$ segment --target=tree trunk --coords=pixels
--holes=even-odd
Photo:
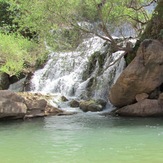
[[[163,0],[158,0],[157,4],[158,2],[157,6],[154,11],[153,14],[152,18],[149,23],[148,23],[146,28],[140,39],[142,42],[145,39],[157,39],[161,41],[163,40]]]

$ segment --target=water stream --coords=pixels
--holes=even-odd
[[[123,58],[121,59],[113,66],[107,67],[125,52],[119,51],[112,54],[109,52],[110,48],[110,44],[108,44],[103,40],[98,37],[92,37],[85,40],[79,45],[75,51],[71,52],[67,52],[53,53],[53,52],[49,55],[49,59],[47,63],[43,69],[36,71],[32,79],[32,91],[36,92],[51,93],[60,93],[65,96],[72,96],[85,99],[92,98],[98,99],[99,98],[105,99],[107,102],[109,88],[114,82],[122,71],[124,67],[125,63]]]

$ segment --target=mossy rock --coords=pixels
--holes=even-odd
[[[87,68],[83,74],[84,74],[83,76],[83,80],[85,80],[89,78],[95,69],[96,67],[97,62],[99,67],[98,74],[100,74],[103,68],[104,62],[105,64],[105,59],[107,55],[107,51],[103,53],[99,52],[101,51],[97,51],[92,55],[90,56],[88,66],[87,64]]]
[[[101,101],[103,100],[91,100],[87,101],[80,101],[79,106],[82,111],[87,112],[89,111],[94,112],[98,112],[103,110],[106,104],[105,102],[105,104]]]
[[[70,101],[69,105],[71,106],[69,107],[79,107],[79,102],[77,100],[74,100]]]

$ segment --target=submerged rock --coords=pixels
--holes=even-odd
[[[121,107],[132,104],[132,103],[136,102],[136,95],[143,93],[145,93],[149,94],[153,91],[163,83],[163,44],[156,40],[146,40],[141,43],[136,56],[134,59],[122,73],[116,82],[113,86],[110,91],[109,97],[110,101],[113,105],[117,107]],[[151,103],[152,102],[150,102],[149,107]]]

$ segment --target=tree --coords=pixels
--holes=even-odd
[[[43,52],[42,53],[43,47],[40,48],[40,45],[33,41],[33,33],[32,33],[28,30],[24,30],[21,25],[19,25],[15,18],[19,16],[20,19],[21,13],[18,7],[14,7],[9,1],[5,0],[0,0],[0,52],[0,72],[4,72],[11,76],[15,75],[19,76],[21,72],[25,73],[27,72],[29,67],[34,65],[36,61],[43,62],[41,61],[45,59],[44,57],[45,51]],[[32,34],[32,39],[29,39],[30,34]],[[39,52],[41,55],[37,56]],[[27,32],[29,33],[24,33]]]
[[[56,31],[62,29],[70,29],[74,28],[86,33],[94,34],[99,37],[111,43],[115,50],[122,50],[129,51],[130,49],[119,46],[116,41],[112,36],[112,29],[116,26],[122,27],[121,26],[125,22],[131,25],[136,30],[140,32],[144,27],[149,20],[150,19],[150,15],[146,9],[145,11],[146,6],[151,4],[154,1],[148,0],[126,0],[122,1],[116,0],[112,1],[108,0],[68,0],[70,1],[64,0],[44,0],[46,1],[38,0],[31,0],[27,1],[21,0],[13,1],[15,0],[10,0],[11,5],[11,9],[19,8],[22,14],[15,18],[15,21],[18,21],[22,26],[22,28],[30,28],[31,30],[38,31],[41,37],[45,39],[48,36],[52,34],[48,31]],[[60,44],[59,38],[55,38]],[[57,35],[54,36],[57,37]]]
[[[161,41],[163,40],[163,0],[158,0],[157,2],[157,6],[154,11],[151,19],[148,23],[144,32],[141,37],[141,41],[145,39],[157,39]]]
[[[78,42],[78,38],[80,39],[84,33],[87,33],[95,35],[111,43],[114,50],[124,50],[125,54],[132,50],[130,46],[123,47],[117,43],[117,40],[112,37],[112,30],[116,27],[120,28],[124,22],[131,25],[140,35],[144,28],[145,29],[146,23],[149,30],[151,14],[146,9],[146,7],[155,2],[156,4],[157,0],[126,0],[122,1],[116,0],[111,1],[109,0],[43,0],[30,0],[26,1],[22,0],[0,0],[0,2],[7,3],[6,14],[6,15],[13,24],[18,24],[18,29],[14,32],[19,33],[25,31],[24,37],[28,31],[33,32],[37,32],[39,38],[38,43],[42,43],[46,40],[49,44],[49,40],[52,40],[52,44],[59,48],[63,50],[64,47],[70,47],[70,45],[76,46]],[[161,13],[161,8],[155,10],[155,13],[152,18],[155,17],[156,13]],[[162,5],[162,0],[158,1],[158,6]],[[148,34],[150,30],[144,34],[144,38]],[[162,35],[162,30],[160,30],[159,37]],[[13,68],[12,75],[15,71]],[[8,70],[12,68],[8,65],[9,69]],[[9,17],[7,14],[9,12]],[[2,24],[2,29],[4,26]],[[162,26],[159,28],[162,29]],[[22,63],[24,64],[24,60]]]

